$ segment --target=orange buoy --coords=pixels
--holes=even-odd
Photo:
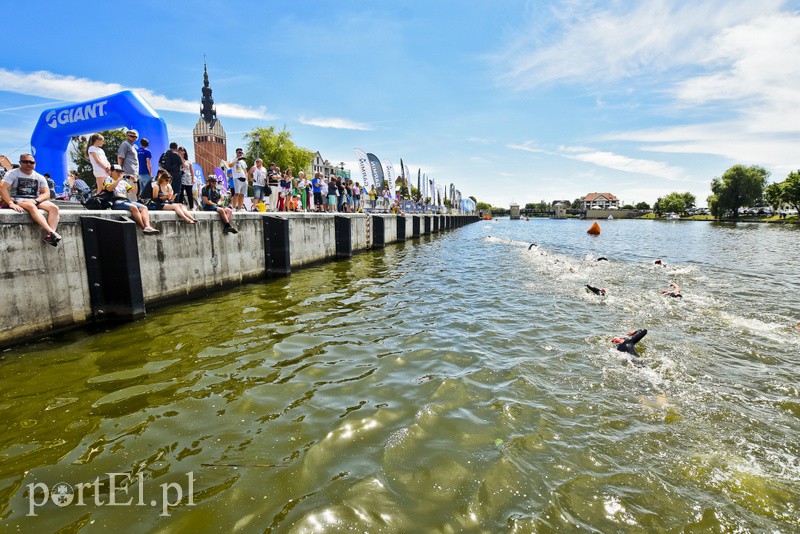
[[[595,235],[599,235],[601,231],[599,224],[595,221],[588,231],[587,232],[588,234]]]

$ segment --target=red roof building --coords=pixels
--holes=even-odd
[[[583,210],[592,209],[618,209],[620,204],[620,200],[612,194],[608,193],[598,193],[590,193],[581,198]]]

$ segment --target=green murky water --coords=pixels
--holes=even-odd
[[[353,532],[748,531],[799,531],[800,523],[800,314],[796,305],[800,275],[795,263],[800,231],[763,225],[608,221],[597,239],[586,235],[586,221],[489,221],[297,272],[289,276],[210,295],[182,305],[151,311],[146,320],[93,333],[79,331],[2,353],[0,387],[0,524],[6,531],[241,532]],[[644,366],[635,366],[609,342],[611,337],[642,326],[650,332],[640,345]],[[684,289],[684,300],[667,299],[658,293],[676,279]],[[604,300],[582,290],[585,283],[609,288]],[[655,257],[664,258],[666,267],[652,265]]]

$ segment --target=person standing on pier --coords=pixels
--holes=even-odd
[[[152,168],[151,163],[152,155],[149,149],[149,140],[143,137],[140,141],[140,146],[137,150],[137,156],[139,164],[139,192],[140,198],[149,198],[146,196],[149,192],[151,195]]]
[[[278,211],[277,207],[279,195],[280,170],[276,168],[276,163],[271,162],[267,173],[268,175],[268,184],[270,192],[269,197],[269,211]]]
[[[178,146],[177,142],[171,142],[168,150],[163,153],[159,159],[159,167],[167,172],[172,178],[172,185],[173,191],[181,191],[182,186],[181,175],[183,162],[183,158],[178,151]]]
[[[255,162],[254,166],[249,170],[248,175],[252,181],[254,190],[253,203],[253,211],[256,211],[256,205],[257,201],[265,202],[269,200],[269,193],[267,193],[269,186],[267,183],[268,171],[263,165],[263,160],[259,157]]]
[[[125,140],[120,145],[117,154],[117,158],[118,164],[123,168],[124,178],[128,181],[138,182],[139,172],[139,162],[137,148],[134,144],[138,138],[138,132],[132,129],[127,131]],[[135,200],[138,198],[131,195],[128,199]],[[141,183],[136,191],[141,192]]]
[[[227,164],[232,168],[233,188],[234,192],[231,206],[234,211],[244,211],[244,200],[247,193],[248,186],[247,177],[247,166],[242,148],[236,148],[236,158]]]
[[[104,181],[109,175],[111,170],[110,164],[102,148],[104,142],[104,138],[100,133],[95,133],[89,137],[88,142],[87,155],[91,165],[96,182],[96,193],[102,192]]]

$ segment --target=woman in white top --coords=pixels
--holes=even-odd
[[[102,191],[104,187],[104,180],[110,176],[111,167],[102,148],[104,141],[103,136],[98,133],[89,136],[87,153],[91,164],[97,187],[96,192],[98,193]]]

